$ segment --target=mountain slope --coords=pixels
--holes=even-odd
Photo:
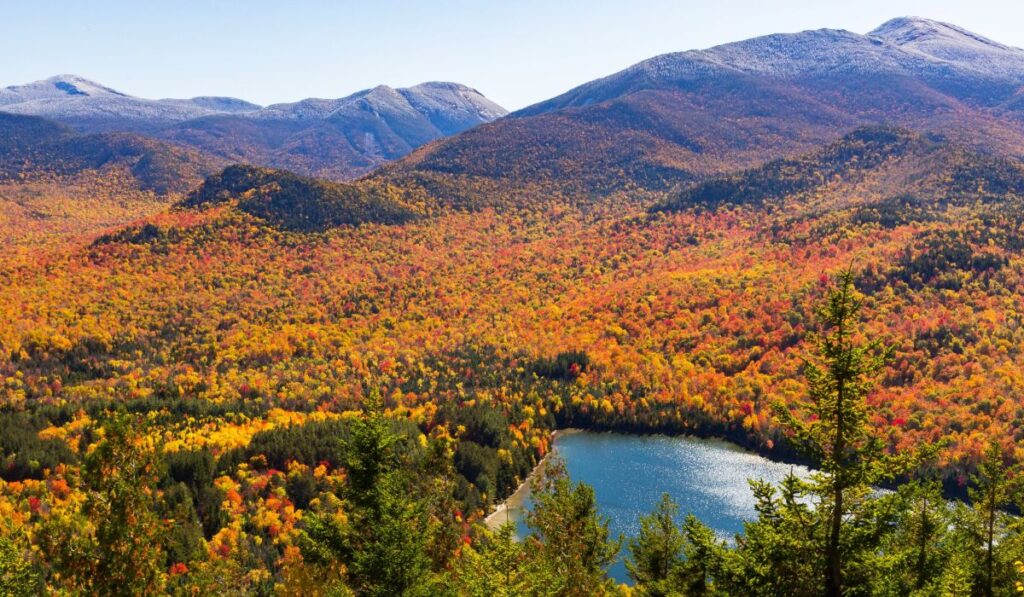
[[[131,133],[113,133],[79,134],[66,127],[42,118],[0,113],[0,178],[16,180],[44,176],[71,176],[87,171],[101,171],[107,169],[126,169],[139,189],[154,191],[161,194],[186,191],[205,176],[223,164],[219,159],[165,142]]]
[[[425,83],[404,90],[381,86],[335,100],[309,99],[289,104],[276,104],[254,112],[231,116],[224,115],[187,121],[162,131],[160,137],[204,150],[227,159],[284,168],[311,175],[335,179],[349,179],[364,173],[385,162],[403,156],[423,144],[503,116],[506,111],[472,89],[455,83]]]
[[[1024,51],[994,43],[958,28],[922,19],[897,19],[866,35],[832,29],[772,35],[711,48],[658,56],[515,113],[492,124],[437,142],[384,169],[380,176],[420,184],[455,203],[478,204],[486,200],[465,193],[466,186],[535,188],[587,197],[634,186],[660,191],[723,171],[753,166],[770,159],[807,151],[862,125],[894,125],[924,132],[938,132],[969,146],[1016,155],[1024,154],[1024,121],[1008,110],[1019,98],[1024,82]]]
[[[689,186],[653,207],[652,211],[680,211],[695,207],[717,207],[722,205],[781,206],[784,201],[818,209],[838,209],[865,202],[867,197],[915,197],[921,200],[908,202],[922,209],[943,209],[950,205],[969,205],[979,202],[1003,201],[1010,197],[1024,197],[1024,162],[968,151],[941,138],[922,136],[906,130],[883,127],[864,127],[808,154],[775,160],[755,168],[721,176]]]
[[[1006,92],[1024,84],[1024,50],[1002,45],[955,26],[926,19],[904,17],[889,21],[865,35],[842,30],[821,29],[789,34],[775,34],[722,45],[705,50],[694,50],[657,56],[612,75],[580,86],[562,95],[519,111],[516,115],[533,115],[569,107],[581,107],[613,99],[637,90],[657,88],[684,88],[689,84],[712,79],[727,79],[745,75],[787,80],[868,76],[909,77],[933,84],[959,80]]]

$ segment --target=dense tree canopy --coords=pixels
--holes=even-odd
[[[490,533],[476,524],[551,451],[551,431],[563,427],[719,435],[770,456],[814,461],[824,475],[810,484],[792,478],[780,487],[754,486],[760,515],[734,543],[724,544],[697,520],[678,520],[667,502],[634,543],[633,576],[648,594],[818,594],[839,581],[850,594],[955,594],[964,587],[1010,588],[1021,553],[1014,520],[1002,512],[1016,502],[1013,469],[1024,460],[1024,325],[1024,228],[1019,165],[902,131],[865,130],[813,154],[663,192],[611,186],[600,201],[458,179],[460,193],[485,202],[446,203],[427,185],[400,189],[378,179],[344,189],[278,173],[228,171],[259,183],[167,209],[172,199],[126,188],[131,174],[120,167],[0,183],[0,244],[0,502],[2,573],[20,586],[103,592],[96,570],[126,590],[314,594],[331,590],[373,594],[423,586],[465,594],[543,594],[543,587],[618,591],[604,576],[613,547],[588,489],[563,478],[547,486],[534,537],[517,544],[507,530]],[[859,307],[858,329],[817,360],[816,338],[830,338],[814,307],[834,294],[831,274],[851,268],[856,275],[843,286]],[[872,339],[892,347],[891,358],[851,369],[845,355]],[[131,519],[140,534],[117,534],[96,522]],[[888,478],[907,486],[878,498],[869,487]],[[926,468],[916,456],[921,446],[935,446]],[[140,553],[130,572],[121,558],[129,548]],[[304,226],[336,207],[339,219]],[[941,503],[942,496],[972,498],[971,505]],[[571,550],[586,550],[587,558],[564,562]],[[574,541],[558,531],[572,522]]]

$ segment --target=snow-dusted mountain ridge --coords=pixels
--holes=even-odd
[[[705,49],[665,54],[643,61],[615,74],[585,84],[557,97],[524,109],[519,114],[536,114],[567,107],[589,105],[641,89],[685,85],[692,82],[730,77],[756,76],[782,79],[854,76],[905,76],[927,81],[951,81],[989,83],[1010,86],[1024,85],[1024,50],[1000,44],[956,26],[924,18],[902,17],[889,21],[865,35],[844,30],[826,29],[768,35]]]
[[[123,129],[144,129],[210,115],[259,109],[256,105],[232,98],[205,98],[150,100],[132,96],[76,75],[59,75],[44,80],[0,89],[0,110],[16,114],[42,116],[86,129],[110,130]]]
[[[289,169],[299,173],[344,180],[363,174],[384,162],[401,157],[421,145],[501,117],[507,112],[476,90],[458,83],[430,82],[398,89],[382,85],[333,100],[313,98],[263,107],[237,98],[204,96],[187,99],[147,99],[135,97],[75,75],[61,75],[36,82],[0,89],[0,112],[48,118],[85,133],[120,132],[141,133],[201,151],[215,159]]]
[[[462,122],[470,121],[474,124],[493,120],[502,116],[507,112],[502,107],[491,101],[474,89],[457,83],[441,82],[428,82],[408,88],[397,89],[384,85],[361,91],[346,97],[337,99],[325,99],[311,98],[293,103],[275,104],[248,114],[250,118],[265,120],[329,119],[353,110],[363,110],[380,113],[416,112],[429,118],[433,116],[442,118],[446,123],[444,128],[448,128],[448,121]]]
[[[1007,78],[1019,81],[1024,75],[1024,50],[999,43],[954,25],[928,19],[904,17],[890,20],[869,33],[870,37],[880,39],[911,53],[915,53],[954,65],[960,69],[973,71],[996,78]]]
[[[427,118],[447,134],[505,115],[505,110],[475,90],[456,83],[429,82],[405,89],[394,89],[384,86],[362,91],[340,99],[308,99],[289,104],[276,104],[265,108],[240,99],[224,97],[199,97],[188,99],[145,99],[129,95],[75,75],[61,75],[34,82],[0,89],[0,111],[45,117],[87,130],[146,130],[203,117],[231,115],[260,120],[329,119],[340,110],[356,108],[373,112],[398,112],[415,113]]]

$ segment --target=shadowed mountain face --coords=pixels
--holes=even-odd
[[[515,113],[509,117],[428,146],[383,169],[382,175],[393,180],[415,181],[456,202],[474,202],[463,192],[467,181],[478,186],[493,184],[507,188],[541,185],[547,190],[592,196],[622,188],[670,189],[722,171],[751,167],[771,159],[808,151],[862,125],[893,125],[923,132],[936,132],[971,147],[1016,155],[1024,154],[1024,121],[1021,117],[1021,90],[1024,85],[1024,51],[997,43],[954,26],[923,19],[902,18],[887,23],[866,35],[832,29],[773,35],[701,50],[659,56]]]
[[[188,191],[208,174],[223,166],[223,161],[193,150],[133,133],[108,133],[80,134],[65,126],[42,118],[0,113],[0,180],[27,178],[42,176],[71,176],[87,171],[100,171],[113,168],[126,168],[138,188],[162,194]]]
[[[907,208],[942,209],[949,205],[968,205],[1024,197],[1024,163],[1017,160],[972,152],[938,137],[922,136],[906,130],[884,127],[864,127],[815,151],[799,156],[774,160],[756,168],[720,176],[686,187],[655,207],[651,211],[680,211],[695,207],[717,207],[723,205],[780,206],[787,201],[820,207],[823,201],[831,201],[830,208],[845,208],[868,197],[914,197],[914,201],[905,201]]]
[[[49,118],[85,132],[137,132],[176,142],[226,160],[289,168],[298,172],[336,179],[351,178],[405,154],[426,143],[503,116],[507,112],[473,89],[454,83],[431,82],[400,90],[381,86],[338,99],[309,99],[294,103],[262,107],[234,98],[215,97],[151,100],[130,96],[80,77],[64,75],[29,84],[0,89],[0,111]]]

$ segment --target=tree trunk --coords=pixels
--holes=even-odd
[[[929,525],[927,514],[929,505],[928,499],[924,497],[921,507],[920,531],[919,536],[918,554],[916,568],[916,575],[917,577],[915,587],[919,590],[923,589],[926,579],[927,554],[928,542],[930,538]]]
[[[843,492],[841,487],[837,485],[834,494],[834,507],[827,550],[826,589],[826,594],[832,597],[840,597],[842,593],[841,564],[840,553],[840,535],[842,519]]]
[[[837,374],[836,403],[836,427],[834,443],[832,447],[833,465],[835,469],[833,476],[833,509],[826,556],[826,594],[830,597],[842,597],[842,587],[841,543],[840,538],[844,504],[845,440],[845,401],[846,375],[848,371],[844,370]],[[840,321],[837,336],[839,345],[843,344],[845,333],[844,322]]]
[[[986,571],[986,580],[985,593],[986,597],[992,597],[993,593],[993,556],[994,528],[996,513],[995,495],[993,491],[988,509],[987,536]]]

